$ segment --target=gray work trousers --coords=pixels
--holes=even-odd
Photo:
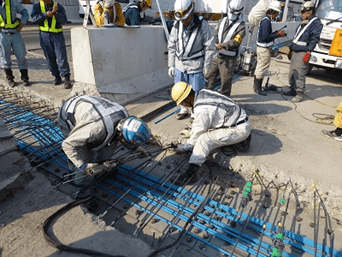
[[[306,75],[308,71],[309,67],[309,63],[304,63],[303,60],[304,55],[305,56],[306,52],[292,52],[290,66],[289,75],[289,79],[290,89],[294,89],[298,92],[304,92],[305,88],[305,83]]]
[[[208,81],[208,89],[212,90],[214,87],[215,81],[217,76],[220,75],[221,81],[221,87],[219,91],[221,93],[227,96],[231,95],[232,82],[234,73],[234,66],[235,68],[237,58],[218,54],[213,59],[210,69],[209,69],[207,77]]]

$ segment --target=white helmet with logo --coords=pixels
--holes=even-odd
[[[315,9],[315,5],[310,1],[305,1],[307,2],[304,2],[301,6],[300,10],[301,12],[307,10],[305,11],[313,10]]]
[[[281,11],[281,3],[275,0],[276,1],[272,1],[269,5],[269,9],[279,12]]]
[[[194,5],[191,0],[176,0],[174,6],[174,11],[176,20],[186,20],[193,11],[194,7]]]
[[[231,0],[227,7],[227,13],[231,13],[235,15],[239,15],[242,11],[244,8],[244,0]]]

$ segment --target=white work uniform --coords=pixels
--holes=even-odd
[[[251,132],[251,127],[246,114],[244,110],[239,107],[233,100],[217,92],[204,89],[200,91],[200,92],[194,106],[194,121],[192,125],[191,137],[186,142],[194,147],[189,163],[198,165],[202,165],[212,150],[220,147],[239,143],[247,139]]]

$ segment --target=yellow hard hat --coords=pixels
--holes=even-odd
[[[177,82],[173,87],[171,93],[172,98],[176,103],[178,106],[190,93],[192,88],[190,84],[180,81],[182,82]]]
[[[152,0],[143,0],[143,1],[147,6],[148,8],[152,8]]]

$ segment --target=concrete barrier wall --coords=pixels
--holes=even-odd
[[[111,99],[121,103],[125,103],[163,88],[173,83],[173,79],[169,78],[167,74],[167,44],[162,26],[142,26],[139,28],[117,28],[72,28],[71,33],[72,51],[74,70],[74,78],[76,82],[80,82],[96,86],[100,94],[112,94]]]

